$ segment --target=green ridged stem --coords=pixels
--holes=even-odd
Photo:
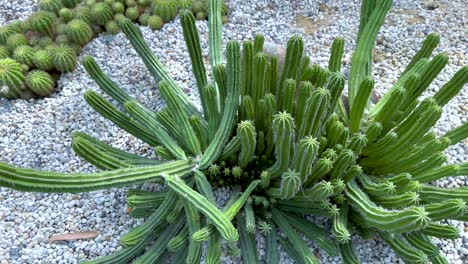
[[[184,151],[177,143],[162,127],[162,126],[156,119],[153,112],[151,112],[143,107],[136,101],[132,100],[125,103],[125,108],[130,115],[147,129],[155,138],[159,142],[169,151],[171,155],[177,159],[187,159]]]
[[[255,234],[256,232],[256,227],[255,214],[253,209],[252,204],[247,202],[244,207],[245,221],[245,227],[247,232],[251,234]]]
[[[239,119],[242,120],[254,120],[256,115],[254,103],[251,96],[242,96],[242,97],[239,109]]]
[[[182,103],[186,112],[190,114],[195,114],[198,112],[193,104],[188,97],[170,76],[167,70],[160,62],[153,53],[145,41],[141,32],[133,23],[128,20],[124,20],[119,24],[122,30],[125,34],[134,48],[140,56],[151,74],[158,83],[161,80],[166,80],[177,95],[179,99]]]
[[[383,130],[383,127],[381,123],[377,122],[371,122],[366,129],[366,131],[365,133],[369,143],[371,143],[380,136]]]
[[[345,183],[346,183],[350,181],[355,178],[359,177],[363,172],[363,170],[361,166],[357,165],[352,165],[343,176],[342,179],[344,182]]]
[[[428,256],[435,256],[439,254],[439,249],[436,245],[432,243],[431,239],[427,236],[418,231],[417,231],[405,234],[404,235],[405,239],[415,248],[421,251]]]
[[[306,106],[306,102],[307,100],[310,96],[313,90],[313,87],[311,83],[307,81],[304,81],[300,86],[297,98],[297,102],[294,114],[294,116],[297,127],[301,127],[302,122],[304,117],[304,109]]]
[[[55,17],[55,14],[52,13],[47,11],[39,11],[37,12],[32,14],[27,20],[30,29],[34,31],[45,35],[52,36],[53,32],[53,25]]]
[[[353,102],[350,112],[350,122],[349,127],[351,133],[357,133],[360,129],[361,121],[363,117],[364,111],[368,102],[370,95],[375,83],[371,78],[366,78],[362,80],[362,81],[356,94],[356,98]]]
[[[75,51],[69,46],[62,45],[60,46],[54,47],[51,54],[53,64],[56,69],[61,72],[69,72],[75,69],[75,68],[77,64],[77,59]]]
[[[449,264],[449,263],[446,257],[442,255],[438,254],[440,255],[433,256],[429,256],[429,258],[431,262],[431,263],[436,264]]]
[[[462,201],[468,202],[468,187],[463,187],[451,189],[447,189],[425,185],[424,185],[419,193],[421,200],[427,203],[438,202],[442,202],[448,199],[454,199],[458,198],[464,200]]]
[[[343,244],[349,242],[351,238],[351,235],[349,231],[347,225],[348,227],[348,211],[349,209],[347,204],[344,204],[344,205],[340,207],[338,214],[333,217],[332,222],[332,233],[336,240],[341,244]]]
[[[371,56],[374,43],[380,28],[383,25],[385,17],[392,5],[393,1],[391,0],[385,0],[377,2],[375,8],[370,14],[367,21],[359,32],[357,45],[352,56],[351,63],[351,67],[349,75],[348,93],[349,95],[349,105],[353,105],[359,85],[362,81],[365,78],[370,74],[369,70],[371,62]]]
[[[169,226],[162,231],[158,237],[154,242],[145,252],[145,253],[133,261],[132,263],[136,264],[157,263],[162,263],[160,262],[168,258],[164,257],[167,250],[166,246],[170,239],[176,235],[182,227],[185,221],[185,218],[181,218],[178,222]]]
[[[249,227],[248,216],[244,217],[238,214],[237,219],[237,226],[239,230],[240,238],[240,247],[242,252],[241,256],[244,263],[253,263],[251,264],[259,263],[256,244],[255,234],[255,226],[254,228],[254,232],[249,231]],[[247,207],[249,205],[246,205],[246,209]],[[253,214],[253,209],[252,212]]]
[[[430,219],[427,212],[424,211],[424,208],[416,207],[409,207],[399,211],[388,211],[378,207],[373,203],[363,191],[359,189],[355,182],[349,182],[345,192],[351,206],[356,210],[368,221],[368,225],[391,233],[401,233],[420,229],[426,227],[429,223]]]
[[[436,203],[432,203],[427,205],[425,205],[425,209],[429,217],[434,221],[438,221],[446,219],[453,219],[459,216],[463,216],[468,212],[468,208],[465,201],[461,199],[449,199],[444,201]]]
[[[183,225],[185,226],[180,230],[178,234],[169,240],[167,244],[167,250],[169,250],[171,252],[175,252],[185,247],[187,242],[188,236],[188,229],[187,225]]]
[[[418,80],[410,77],[405,83],[405,87],[404,86],[399,86],[392,90],[392,95],[389,99],[382,107],[380,111],[376,113],[376,115],[371,119],[375,122],[379,122],[384,127],[386,131],[391,127],[392,122],[394,118],[398,113],[398,111],[396,111],[404,101],[407,95],[405,88],[409,85],[414,85],[412,84]]]
[[[272,208],[273,219],[276,224],[281,230],[285,235],[289,241],[293,244],[295,249],[297,250],[300,255],[301,262],[311,264],[319,263],[318,261],[310,250],[307,245],[289,223],[288,218],[284,216],[285,214],[279,210]]]
[[[162,96],[168,105],[169,110],[171,111],[171,115],[175,117],[178,124],[181,130],[185,143],[185,144],[194,155],[201,155],[201,149],[200,144],[187,116],[185,110],[184,112],[183,103],[178,99],[177,94],[171,87],[168,81],[163,81],[159,83],[159,90]]]
[[[33,62],[32,61],[34,53],[34,49],[32,47],[25,45],[23,45],[18,47],[13,51],[13,55],[12,58],[22,65],[25,65],[32,66]]]
[[[466,138],[468,137],[468,122],[467,122],[456,128],[451,130],[444,135],[443,138],[447,138],[450,140],[450,144],[448,145],[454,145],[460,142]]]
[[[367,147],[362,150],[362,154],[363,154],[370,157],[378,156],[383,150],[387,150],[398,141],[398,134],[392,131],[388,133],[378,141],[374,143],[369,144]],[[365,164],[366,160],[367,159],[364,159],[360,162]]]
[[[356,156],[353,152],[353,151],[346,149],[339,154],[335,162],[334,163],[333,169],[330,171],[330,175],[331,179],[340,179],[345,172],[351,164],[355,161],[356,157]]]
[[[68,23],[66,29],[66,34],[69,39],[74,42],[78,44],[83,45],[87,44],[91,39],[93,36],[93,32],[91,28],[87,23],[82,20],[76,19],[74,19]]]
[[[425,39],[422,44],[421,48],[418,51],[413,57],[403,73],[403,75],[407,72],[411,70],[414,65],[420,60],[423,58],[429,58],[432,53],[439,43],[440,39],[440,38],[439,34],[435,33],[430,33]]]
[[[453,97],[457,95],[468,81],[468,66],[464,66],[459,70],[458,70],[452,78],[444,85],[440,89],[433,97],[439,105],[442,107],[448,103]]]
[[[209,17],[208,25],[209,31],[209,55],[211,66],[213,67],[217,65],[222,64],[222,54],[221,56],[222,49],[221,44],[222,46],[222,16],[221,12],[222,8],[222,0],[208,0],[209,6],[208,5],[209,13],[208,11]]]
[[[361,134],[363,133],[358,133],[352,137],[350,142],[347,148],[354,152],[354,154],[358,155],[360,154],[362,149],[367,145],[368,140],[366,136],[367,135]]]
[[[127,194],[128,198],[127,199],[127,203],[129,207],[136,208],[136,207],[141,208],[150,207],[156,208],[160,206],[165,199],[167,195],[167,191],[164,190],[155,192],[153,191],[146,191],[138,189],[130,189]]]
[[[312,173],[308,178],[306,185],[313,183],[320,179],[326,174],[333,168],[333,160],[324,157],[319,159],[313,167],[312,169]]]
[[[301,181],[300,174],[293,170],[289,169],[287,171],[282,174],[281,179],[280,188],[278,189],[276,188],[272,188],[268,190],[267,189],[267,193],[272,196],[279,198],[283,200],[287,200],[293,198],[297,193],[301,187],[302,185]]]
[[[302,138],[306,136],[310,135],[314,137],[318,137],[321,132],[321,125],[325,122],[324,118],[326,115],[330,100],[330,94],[327,89],[319,88],[314,91],[306,102],[306,106],[303,113],[303,119],[300,127],[298,131],[298,138]]]
[[[242,79],[243,83],[242,95],[251,95],[252,87],[252,82],[254,79],[253,73],[254,57],[255,56],[254,51],[254,45],[252,41],[248,40],[243,42],[243,47],[242,51],[243,59],[242,63],[243,65],[242,71],[243,81]]]
[[[170,175],[165,175],[164,177],[169,187],[180,195],[180,197],[189,202],[194,206],[209,219],[220,233],[223,238],[229,242],[233,242],[238,240],[239,236],[236,230],[228,218],[211,203],[203,196],[193,190],[185,184],[183,180],[177,177]]]
[[[217,129],[219,128],[220,116],[218,109],[217,103],[215,85],[209,84],[200,90],[202,98],[205,100],[203,108],[204,108],[205,119],[209,120],[208,121],[208,139],[212,139],[216,133]]]
[[[345,132],[345,127],[343,123],[336,121],[337,122],[333,122],[330,126],[327,126],[327,141],[328,139],[327,145],[329,148],[333,148],[339,144],[341,144],[339,142],[343,136],[344,130]]]
[[[87,102],[90,106],[104,117],[108,119],[116,125],[124,130],[129,133],[139,138],[153,147],[159,145],[159,143],[153,136],[150,131],[147,130],[142,126],[138,124],[132,120],[126,115],[110,103],[104,99],[105,98],[93,91],[90,90],[85,92],[84,97]]]
[[[126,168],[131,167],[131,164],[125,162],[108,154],[104,151],[100,150],[95,147],[89,142],[78,137],[73,137],[72,148],[76,154],[77,154],[81,157],[89,162],[98,168],[105,170],[110,170],[122,168]]]
[[[207,251],[207,255],[205,260],[207,264],[219,264],[220,262],[220,258],[222,253],[221,242],[221,237],[218,232],[213,232],[210,236],[210,237],[208,241]]]
[[[296,87],[296,81],[293,79],[286,79],[284,84],[283,91],[284,92],[282,96],[280,96],[280,98],[284,98],[284,100],[282,100],[283,104],[284,105],[280,106],[280,111],[284,111],[289,113],[293,113],[294,102]]]
[[[426,183],[440,179],[450,176],[459,176],[464,175],[460,172],[462,172],[461,167],[457,165],[445,165],[425,172],[418,175],[413,175],[413,179],[418,181],[422,183]]]
[[[300,64],[303,54],[304,44],[303,39],[299,36],[294,36],[289,39],[286,50],[285,61],[279,82],[279,88],[275,93],[278,97],[278,106],[280,107],[284,105],[284,98],[280,95],[284,94],[284,86],[286,79],[296,79]]]
[[[260,52],[263,52],[263,48],[265,40],[264,36],[261,34],[256,34],[254,38],[254,53],[256,54]]]
[[[345,84],[345,79],[343,75],[341,73],[337,72],[332,72],[329,76],[327,81],[325,85],[325,88],[329,91],[331,96],[329,109],[328,110],[328,117],[336,111],[334,110],[338,107],[337,106],[341,107],[341,98],[342,94]],[[321,88],[321,85],[317,86]]]
[[[178,142],[183,142],[183,137],[180,130],[179,126],[173,118],[167,107],[161,110],[155,114],[157,121],[162,124],[165,129],[166,127],[166,130],[171,131],[173,137],[177,138]]]
[[[459,228],[448,225],[432,223],[430,223],[427,227],[423,228],[420,232],[425,235],[430,236],[447,239],[453,240],[458,238],[460,234]]]
[[[407,241],[400,237],[388,238],[387,239],[384,235],[383,237],[384,241],[393,248],[399,257],[401,257],[406,263],[422,264],[426,263],[426,255],[420,250],[414,248],[409,245]]]
[[[362,185],[364,190],[371,195],[380,196],[391,195],[395,194],[396,190],[394,183],[387,180],[380,181],[376,181],[366,175],[361,175],[361,177],[359,177],[359,181],[360,181]]]
[[[256,145],[256,134],[254,124],[250,121],[243,121],[238,125],[237,132],[239,136],[241,144],[241,151],[239,155],[239,159],[238,164],[241,168],[245,168],[253,158]]]
[[[339,248],[343,262],[345,263],[343,264],[359,264],[361,263],[354,250],[351,239],[350,241],[349,241],[345,243],[341,243],[339,244]]]
[[[343,38],[338,37],[334,39],[332,44],[331,49],[330,55],[328,63],[328,69],[332,72],[340,72],[341,68],[342,59],[344,52],[344,46],[345,42]]]
[[[197,188],[201,194],[202,193],[211,203],[215,203],[214,195],[213,194],[211,188],[211,186],[208,181],[206,177],[203,173],[203,172],[197,170],[194,174],[195,181]]]
[[[435,152],[435,153],[428,155],[425,160],[423,160],[418,163],[413,165],[406,168],[406,171],[412,174],[413,175],[418,175],[425,172],[442,165],[447,162],[447,158],[443,152]]]
[[[204,153],[200,161],[200,168],[204,169],[211,165],[220,155],[228,140],[234,126],[234,122],[233,122],[239,102],[239,97],[241,88],[240,77],[240,47],[238,42],[230,42],[227,46],[227,90],[225,106],[219,129],[216,133],[212,141]]]
[[[250,182],[250,184],[247,188],[237,200],[232,200],[238,196],[234,195],[231,195],[232,203],[228,203],[223,213],[227,219],[232,220],[242,208],[253,191],[255,190],[259,183],[258,179],[257,181]],[[193,241],[199,242],[206,241],[211,234],[215,233],[215,228],[213,224],[209,224],[209,225],[197,231],[192,237]]]
[[[269,118],[268,111],[266,103],[264,99],[260,99],[257,103],[255,112],[256,110],[255,120],[254,120],[256,128],[259,133],[259,137],[261,132],[264,138],[265,132],[263,131],[267,130],[266,126],[272,121],[270,120],[266,120]],[[264,142],[259,140],[259,144],[261,144]],[[263,150],[259,152],[262,154]],[[264,146],[262,146],[262,149],[264,149]]]
[[[275,145],[276,162],[272,167],[268,169],[271,179],[275,179],[279,177],[287,168],[289,164],[291,157],[291,152],[290,150],[293,143],[294,137],[294,123],[293,119],[290,114],[285,112],[282,112],[275,115],[273,121],[273,129]]]
[[[95,23],[101,26],[105,26],[107,22],[111,21],[113,17],[113,12],[111,8],[107,4],[103,3],[97,3],[93,5],[92,5],[90,9],[90,15]]]
[[[330,182],[326,181],[322,181],[318,183],[317,183],[312,187],[301,190],[291,201],[304,202],[310,202],[319,201],[325,199],[330,196],[334,193],[334,189],[332,184]]]
[[[202,53],[199,36],[195,23],[195,19],[191,11],[185,10],[180,12],[180,17],[181,25],[183,30],[184,38],[189,54],[192,63],[192,67],[194,75],[196,80],[199,93],[201,96],[201,100],[204,111],[204,116],[207,117],[208,116],[207,109],[207,102],[211,102],[203,96],[205,94],[201,91],[208,84],[205,67],[203,61]]]
[[[58,13],[60,9],[64,7],[64,6],[61,0],[41,0],[39,4],[39,6],[41,10],[45,10],[54,13]]]
[[[200,217],[198,212],[195,207],[188,202],[184,202],[184,208],[186,216],[187,222],[186,226],[188,227],[188,234],[190,238],[196,231],[200,229]],[[201,245],[188,238],[187,237],[189,245],[187,250],[186,263],[189,264],[194,264],[199,263],[202,254],[202,250]],[[197,171],[195,174],[196,181],[197,183]]]
[[[220,114],[222,115],[225,105],[227,89],[227,77],[226,70],[225,66],[221,65],[216,65],[213,69],[213,73],[215,81],[218,88],[219,96],[219,101],[221,113]]]
[[[202,122],[204,121],[200,115],[192,115],[189,119],[190,123],[196,134],[200,144],[202,150],[206,149],[209,143],[208,140],[208,128],[206,127],[206,123]]]
[[[271,56],[269,60],[267,71],[266,82],[266,93],[276,94],[277,89],[278,85],[278,79],[277,81],[278,75],[278,57],[276,56]]]
[[[317,155],[319,146],[319,142],[314,138],[310,137],[306,137],[301,140],[300,141],[297,148],[297,152],[295,153],[294,162],[294,167],[296,171],[300,173],[301,183],[305,183],[308,177],[312,172],[312,166],[315,159]]]
[[[420,199],[418,194],[415,192],[407,192],[405,193],[396,195],[382,196],[376,196],[372,198],[372,200],[381,206],[385,208],[398,209],[403,209],[403,208],[411,206],[418,205]]]
[[[259,100],[264,97],[266,83],[266,79],[267,61],[268,59],[267,55],[262,52],[256,53],[253,59],[253,74],[251,84],[252,85],[250,90],[251,92],[253,102],[255,107],[256,107]],[[249,74],[244,72],[243,75]]]
[[[264,258],[266,263],[275,264],[279,264],[279,258],[280,260],[278,249],[278,238],[275,225],[271,219],[267,219],[267,222],[271,229],[265,236],[265,258]]]
[[[225,160],[232,156],[233,155],[241,149],[241,143],[240,138],[237,134],[237,136],[233,137],[229,143],[228,143],[220,156],[219,160]]]

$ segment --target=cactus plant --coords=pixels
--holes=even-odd
[[[46,96],[50,95],[53,91],[55,86],[54,81],[50,74],[44,71],[40,70],[34,70],[30,72],[26,75],[26,77],[25,82],[28,88],[34,93],[41,96]]]
[[[93,35],[92,29],[91,28],[87,23],[83,21],[78,19],[74,19],[67,24],[66,32],[66,36],[73,42],[82,45],[84,45],[90,41]]]
[[[10,52],[13,52],[17,47],[25,45],[28,45],[28,41],[25,35],[20,33],[14,33],[8,37],[6,42],[6,46]]]
[[[18,63],[23,64],[30,66],[32,65],[32,61],[34,53],[34,49],[32,47],[25,45],[23,45],[16,48],[13,53],[13,59],[15,59]]]
[[[105,27],[107,32],[110,34],[114,34],[113,35],[118,33],[120,29],[119,28],[118,23],[114,21],[109,21],[106,25]]]
[[[59,12],[59,16],[64,22],[68,22],[73,19],[73,12],[68,8],[62,8]]]
[[[90,11],[90,15],[95,23],[104,27],[106,23],[112,20],[113,16],[113,12],[112,10],[107,4],[103,3],[96,3],[91,6]]]
[[[12,59],[7,58],[0,60],[0,91],[2,95],[8,98],[16,98],[21,96],[25,87],[24,86],[25,77],[22,69],[20,64],[16,62],[16,61]]]
[[[52,63],[52,58],[48,52],[44,50],[39,50],[35,52],[32,58],[33,65],[38,69],[46,71],[48,71],[54,68],[53,61]]]
[[[137,20],[139,16],[140,15],[137,7],[131,7],[127,8],[125,12],[125,16],[129,19],[133,21]]]
[[[67,72],[72,71],[75,67],[77,63],[77,60],[75,52],[70,46],[64,45],[60,45],[58,46],[53,48],[51,53],[52,61],[53,64],[56,69],[61,72]]]
[[[153,15],[148,18],[148,26],[152,29],[156,30],[161,29],[164,24],[164,22],[162,18],[158,16],[154,15]]]
[[[173,20],[177,13],[177,11],[178,5],[176,1],[172,0],[154,0],[152,6],[152,14],[156,15],[162,18],[163,21],[166,22]]]
[[[466,221],[468,189],[464,188],[447,189],[430,186],[429,182],[446,177],[466,175],[468,164],[446,165],[442,151],[466,138],[468,131],[466,124],[439,137],[430,131],[441,115],[441,108],[468,83],[468,67],[464,66],[430,98],[418,99],[447,62],[445,53],[429,59],[434,41],[428,41],[418,61],[410,66],[384,97],[374,105],[367,103],[375,81],[370,78],[372,46],[384,18],[392,4],[392,0],[383,0],[374,5],[372,0],[363,1],[362,23],[349,75],[350,109],[345,108],[342,93],[345,86],[345,76],[340,73],[344,44],[342,38],[333,41],[328,68],[310,64],[304,57],[304,42],[300,36],[291,37],[287,45],[285,62],[282,69],[277,68],[277,59],[263,53],[263,36],[243,44],[243,55],[239,41],[229,41],[226,47],[226,61],[222,61],[221,42],[222,0],[210,0],[209,51],[212,79],[208,79],[194,17],[191,11],[180,12],[181,23],[197,87],[201,97],[201,111],[196,108],[144,41],[142,32],[127,19],[119,20],[121,28],[158,84],[161,95],[168,107],[156,113],[138,102],[104,74],[94,59],[86,55],[82,64],[102,91],[112,98],[115,105],[98,92],[88,91],[83,95],[90,106],[122,129],[139,138],[153,148],[159,159],[144,158],[109,146],[95,138],[82,133],[75,134],[72,145],[76,153],[103,171],[95,173],[57,173],[18,168],[0,162],[0,185],[26,191],[61,192],[78,192],[134,185],[150,181],[164,183],[166,187],[159,191],[129,190],[129,203],[134,217],[146,217],[145,221],[120,239],[125,249],[91,263],[157,263],[164,254],[175,253],[178,260],[194,263],[201,263],[201,242],[207,241],[206,263],[220,263],[221,241],[226,240],[229,253],[241,254],[245,263],[258,263],[254,231],[258,229],[265,238],[266,263],[273,263],[279,259],[278,244],[298,263],[318,263],[317,258],[304,241],[302,235],[313,241],[331,256],[341,254],[346,263],[358,263],[350,237],[356,229],[364,237],[381,237],[407,263],[447,262],[431,241],[432,237],[453,239],[458,236],[458,229],[438,221],[449,219]],[[234,186],[232,197],[221,210],[215,204],[212,187]],[[330,219],[332,240],[327,230],[307,220],[305,214],[319,215]],[[68,52],[58,52],[55,47],[51,58],[62,63],[68,59]]]
[[[193,1],[194,0],[179,0],[178,3],[178,7],[183,10],[184,9],[190,9],[192,7]]]
[[[40,5],[40,9],[43,10],[58,14],[59,10],[65,7],[62,2],[61,0],[41,0],[39,4]]]
[[[28,19],[28,24],[30,29],[36,32],[41,33],[45,35],[51,36],[53,32],[52,31],[52,27],[55,17],[56,16],[52,13],[47,11],[38,11],[30,16]]]
[[[5,46],[1,45],[0,46],[0,59],[4,59],[9,57],[10,56],[10,52],[9,51]]]
[[[73,8],[79,3],[80,3],[81,0],[62,0],[62,4],[63,3],[65,7],[69,8]]]

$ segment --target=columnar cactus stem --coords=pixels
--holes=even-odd
[[[340,72],[341,69],[342,59],[344,51],[344,46],[345,42],[343,38],[334,38],[331,48],[330,56],[328,64],[328,69],[332,72]]]
[[[397,253],[405,262],[411,263],[424,264],[426,259],[426,255],[420,250],[414,248],[409,245],[404,239],[400,237],[388,238],[384,236],[383,237],[383,238]]]
[[[437,46],[438,45],[440,40],[440,36],[436,33],[430,33],[423,42],[422,46],[419,50],[413,57],[403,73],[403,75],[407,72],[412,69],[412,68],[417,62],[423,58],[429,58],[433,51]]]
[[[264,97],[265,93],[266,81],[266,74],[268,58],[263,52],[259,52],[254,56],[253,61],[253,75],[251,91],[252,98],[255,108],[256,108],[259,100]]]
[[[253,158],[256,145],[256,134],[254,124],[250,121],[243,121],[238,125],[237,132],[240,138],[241,146],[241,151],[239,157],[239,166],[242,168],[246,167]]]
[[[286,54],[285,58],[285,62],[279,83],[279,88],[275,94],[278,99],[278,106],[280,107],[284,105],[283,101],[283,97],[281,96],[284,92],[284,85],[287,78],[296,79],[301,59],[303,55],[304,43],[300,36],[294,36],[289,39],[287,46]]]
[[[327,90],[323,88],[319,88],[312,93],[310,97],[307,101],[304,109],[303,116],[304,117],[302,121],[301,126],[298,131],[298,138],[302,138],[306,136],[310,135],[314,137],[318,137],[321,130],[322,125],[325,121],[324,118],[326,114],[327,109],[329,105],[330,98],[330,94]]]
[[[468,81],[468,66],[464,66],[459,70],[458,70],[452,78],[443,86],[441,88],[433,97],[436,101],[441,107],[448,103],[455,95],[457,95],[464,86]]]
[[[351,238],[351,235],[349,231],[347,226],[348,224],[348,211],[349,209],[347,204],[344,204],[344,205],[340,207],[340,211],[337,215],[333,217],[332,228],[332,232],[334,236],[338,241],[341,245],[342,244],[349,242]]]
[[[294,141],[294,123],[293,119],[290,114],[285,112],[282,112],[274,116],[273,123],[273,129],[275,145],[276,160],[275,164],[267,171],[270,173],[272,179],[278,178],[287,168],[289,164],[291,157],[291,147]]]
[[[213,138],[219,126],[220,118],[216,96],[216,91],[214,85],[209,84],[200,90],[201,94],[200,94],[204,99],[205,103],[204,108],[205,119],[209,120],[208,121],[208,135],[209,139]]]
[[[239,229],[240,237],[240,243],[242,255],[242,259],[244,263],[254,263],[252,264],[258,263],[258,257],[255,237],[255,233],[250,229],[248,220],[249,218],[248,216],[244,217],[238,214],[237,219],[237,225]],[[253,230],[255,231],[255,226]],[[248,208],[248,205],[245,206]],[[253,213],[253,209],[251,212]],[[247,214],[247,209],[246,212]]]
[[[369,97],[374,86],[374,81],[369,78],[365,78],[361,83],[357,92],[356,99],[353,103],[351,107],[350,114],[350,123],[349,125],[351,133],[357,133],[360,129],[361,122],[365,108],[368,102]]]

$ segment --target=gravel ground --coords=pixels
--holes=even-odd
[[[118,239],[137,223],[126,214],[126,189],[114,189],[81,194],[54,194],[22,193],[0,187],[0,264],[13,263],[75,263],[82,260],[110,254],[119,248]],[[0,148],[1,160],[18,166],[66,172],[76,171],[91,172],[95,169],[75,155],[70,148],[72,131],[84,131],[121,149],[147,156],[154,155],[146,144],[118,129],[112,124],[94,112],[86,103],[82,95],[86,89],[98,89],[80,65],[76,70],[61,77],[58,91],[49,98],[28,101],[0,99]],[[301,0],[285,1],[250,1],[230,0],[230,21],[224,28],[224,40],[252,38],[256,33],[264,33],[268,42],[284,44],[291,34],[300,34],[304,36],[307,44],[306,49],[314,63],[326,64],[332,39],[337,36],[345,37],[347,43],[344,72],[348,72],[351,53],[358,27],[359,1],[319,1],[313,5],[315,9],[303,7]],[[404,69],[426,35],[431,32],[439,32],[443,36],[437,52],[444,51],[449,54],[450,62],[425,95],[430,96],[463,65],[467,65],[466,17],[467,9],[465,1],[398,1],[388,16],[379,36],[374,67],[374,73],[378,90],[383,93]],[[153,82],[142,62],[123,35],[101,36],[86,46],[82,53],[94,56],[103,69],[126,90],[143,103],[157,110],[163,106]],[[194,80],[190,73],[190,66],[179,23],[175,21],[164,26],[161,31],[153,31],[147,28],[142,29],[153,50],[167,67],[177,82],[195,99]],[[460,94],[447,105],[434,132],[441,134],[467,121],[468,90],[465,86]],[[362,263],[401,263],[392,250],[379,240],[363,241],[355,236],[353,240]],[[468,224],[452,221],[461,231],[461,238],[454,241],[442,240],[437,242],[451,263],[468,263]],[[0,24],[16,19],[24,18],[36,8],[37,0],[0,0]],[[98,237],[91,240],[82,240],[50,244],[46,241],[51,235],[88,230],[99,231]],[[468,162],[468,148],[465,141],[448,149],[449,163]],[[468,177],[458,177],[436,182],[438,186],[453,187],[468,186]],[[205,55],[207,51],[208,32],[206,22],[196,22],[200,31]],[[341,263],[340,257],[330,257],[320,250],[315,250],[324,263]],[[217,193],[218,202],[222,205],[229,197],[229,189],[219,189]],[[240,260],[225,257],[222,263],[235,262]],[[290,259],[283,254],[281,263],[292,263]],[[260,254],[264,253],[262,240],[258,239]],[[329,226],[323,219],[312,219],[317,222]],[[275,3],[284,2],[281,6]]]

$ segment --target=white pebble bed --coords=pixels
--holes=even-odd
[[[126,188],[75,194],[56,194],[26,193],[0,188],[0,264],[27,263],[72,263],[107,255],[119,249],[119,238],[140,222],[132,219],[126,212]],[[49,98],[28,101],[0,99],[0,149],[1,161],[24,167],[65,172],[90,172],[96,169],[74,154],[70,147],[72,131],[83,131],[121,149],[147,156],[153,155],[149,147],[138,139],[124,132],[96,113],[84,102],[83,93],[88,89],[99,90],[80,64],[76,70],[61,77],[57,91]],[[332,40],[339,35],[347,40],[344,70],[347,75],[359,18],[359,1],[317,1],[313,10],[303,6],[303,0],[281,1],[250,1],[230,0],[229,5],[229,23],[224,26],[224,41],[251,39],[257,33],[264,33],[267,41],[284,45],[291,34],[301,34],[305,39],[307,52],[315,63],[326,65]],[[383,93],[397,78],[419,47],[426,34],[438,31],[442,37],[437,52],[448,52],[450,63],[431,86],[428,96],[434,93],[463,65],[467,65],[466,16],[468,9],[464,0],[425,1],[396,0],[379,35],[373,72],[378,90]],[[122,33],[115,36],[100,36],[87,45],[81,53],[92,55],[107,74],[142,103],[156,110],[164,105],[146,68]],[[193,98],[197,98],[194,79],[178,19],[156,32],[142,26],[143,32],[151,47],[175,79]],[[393,250],[380,240],[363,241],[355,235],[353,242],[362,263],[402,263]],[[441,134],[466,122],[468,109],[468,90],[466,86],[457,97],[444,107],[444,112],[434,132]],[[468,263],[468,223],[450,221],[461,230],[461,237],[454,241],[438,239],[437,243],[450,263]],[[28,16],[37,6],[37,0],[0,0],[0,24]],[[94,239],[54,243],[49,243],[48,238],[53,235],[80,231],[96,231],[100,234]],[[446,150],[450,163],[468,162],[468,148],[466,140]],[[450,188],[468,186],[468,177],[457,177],[435,182],[438,186]],[[323,263],[342,263],[341,257],[331,257],[311,243],[311,247]],[[208,31],[206,22],[197,22],[201,36],[204,55],[207,56]],[[216,193],[220,205],[229,198],[229,189],[220,189]],[[223,257],[222,263],[240,263],[239,259]],[[294,263],[282,251],[280,263]],[[264,255],[263,240],[258,239],[259,254]],[[313,219],[326,226],[330,225],[322,219]],[[316,14],[308,19],[304,14]]]

